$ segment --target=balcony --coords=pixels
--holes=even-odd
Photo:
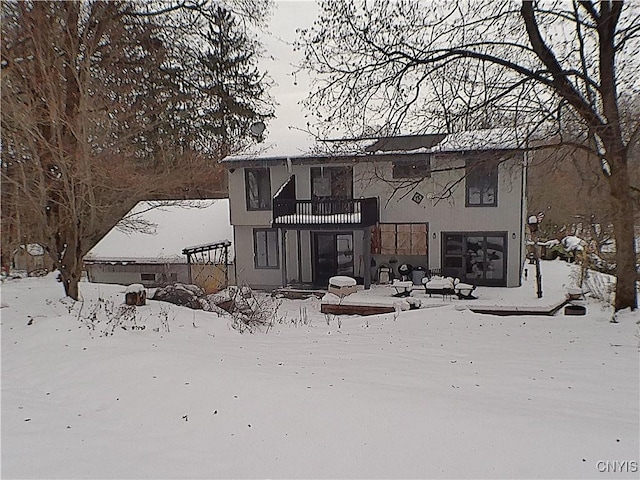
[[[273,218],[272,227],[307,228],[320,226],[337,228],[352,227],[360,228],[375,225],[379,219],[378,198],[344,199],[337,198],[327,199],[299,200],[295,198],[295,178],[293,175],[276,194],[273,200]]]

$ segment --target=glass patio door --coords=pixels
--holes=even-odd
[[[464,282],[479,285],[485,285],[502,286],[506,285],[506,234],[489,232],[479,233],[446,233],[443,237],[443,274],[457,278]]]
[[[314,235],[314,283],[319,285],[326,286],[330,277],[338,275],[354,276],[354,272],[353,233],[334,233],[316,232]]]

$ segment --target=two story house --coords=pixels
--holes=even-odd
[[[346,275],[354,277],[367,288],[376,281],[382,268],[398,274],[397,267],[404,264],[434,270],[476,285],[513,287],[520,284],[524,256],[526,155],[515,141],[480,131],[454,135],[415,135],[362,140],[333,145],[335,152],[284,156],[233,156],[222,160],[229,173],[230,220],[234,231],[237,279],[257,288],[269,289],[287,285],[310,284],[325,288],[331,275]]]

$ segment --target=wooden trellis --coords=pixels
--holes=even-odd
[[[218,278],[222,277],[222,284],[223,288],[229,285],[229,248],[232,244],[228,239],[220,242],[189,247],[183,249],[181,253],[187,256],[187,262],[189,266],[189,279],[190,283],[198,285],[204,288],[214,280],[216,284],[219,284]]]

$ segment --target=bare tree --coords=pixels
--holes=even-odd
[[[221,150],[209,146],[218,144],[208,140],[195,121],[201,119],[200,103],[215,93],[191,82],[198,71],[197,63],[187,64],[189,57],[179,57],[173,42],[182,43],[195,25],[206,25],[220,4],[203,0],[183,0],[174,2],[87,1],[83,2],[2,2],[2,190],[3,254],[24,241],[42,244],[60,271],[66,294],[77,300],[83,257],[140,199],[197,198],[199,192],[222,192],[225,188],[223,171],[217,163]],[[234,145],[225,145],[225,151],[234,150]]]
[[[629,173],[638,164],[630,154],[640,136],[639,117],[625,114],[625,107],[639,95],[640,7],[615,1],[586,1],[458,2],[423,2],[411,0],[361,2],[327,0],[322,3],[322,14],[313,28],[301,32],[300,46],[306,51],[302,67],[311,70],[317,79],[307,103],[321,111],[327,125],[339,125],[356,137],[369,122],[390,126],[395,131],[433,131],[435,122],[424,122],[431,112],[440,111],[440,130],[465,128],[482,124],[483,117],[492,126],[509,126],[526,131],[523,147],[530,146],[531,135],[540,131],[555,144],[571,145],[584,153],[583,161],[595,162],[608,184],[616,246],[617,278],[615,309],[637,308],[634,242],[634,187]],[[455,77],[456,89],[448,88],[452,73]],[[473,121],[450,121],[467,117]]]

